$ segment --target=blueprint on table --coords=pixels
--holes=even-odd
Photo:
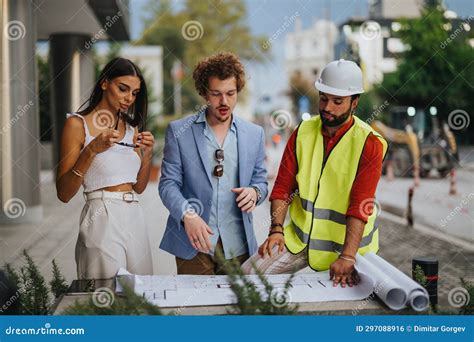
[[[293,277],[289,290],[285,291],[284,286],[290,275],[286,274],[270,275],[264,275],[274,289],[272,293],[278,302],[282,297],[285,301],[293,303],[362,300],[374,293],[391,309],[399,310],[409,305],[417,311],[425,311],[429,304],[428,295],[425,289],[402,272],[379,256],[373,253],[367,253],[363,256],[357,255],[356,265],[360,278],[359,284],[352,287],[333,287],[328,271],[324,272],[298,273]],[[199,275],[134,275],[121,268],[118,273],[117,292],[121,292],[120,282],[125,282],[139,295],[145,298],[152,303],[161,307],[173,307],[227,305],[236,303],[236,299],[226,275],[207,276]],[[265,294],[264,287],[257,275],[246,275],[247,279]]]

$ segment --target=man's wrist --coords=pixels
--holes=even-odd
[[[261,198],[261,193],[259,188],[255,186],[250,186],[255,190],[256,194],[257,197],[255,198],[257,199],[256,202],[259,202]]]
[[[338,259],[340,259],[351,262],[354,264],[356,263],[356,259],[355,256],[352,256],[348,254],[342,253],[338,256]]]
[[[357,251],[354,252],[343,250],[340,253],[340,255],[345,256],[347,256],[355,259],[357,252]]]
[[[270,226],[270,230],[269,228],[270,233],[273,232],[278,231],[283,232],[284,230],[284,228],[282,224],[278,223],[272,223]]]
[[[277,234],[281,234],[284,238],[284,232],[281,230],[270,230],[270,233],[269,231],[268,237],[270,237],[272,235]]]
[[[183,223],[188,219],[188,220],[193,218],[198,215],[196,213],[193,209],[186,209],[183,213],[182,218],[183,219],[181,219]]]

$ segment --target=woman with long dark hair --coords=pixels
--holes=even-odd
[[[153,274],[149,240],[142,209],[138,202],[137,194],[144,192],[148,182],[154,142],[153,134],[144,130],[147,113],[147,93],[146,84],[138,67],[128,59],[118,57],[112,60],[105,66],[89,98],[76,113],[67,114],[67,118],[62,135],[60,160],[56,179],[57,197],[64,202],[68,202],[78,191],[82,184],[86,202],[80,218],[80,226],[75,255],[76,259],[78,279],[104,279],[114,277],[121,266],[136,274]]]

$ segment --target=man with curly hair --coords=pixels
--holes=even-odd
[[[211,275],[224,273],[218,259],[219,254],[228,259],[236,257],[241,264],[258,250],[252,223],[252,211],[268,196],[266,170],[264,164],[265,153],[264,148],[265,142],[263,129],[236,116],[234,111],[239,93],[245,85],[245,75],[244,68],[237,56],[231,53],[220,53],[199,61],[193,73],[196,91],[208,102],[205,108],[192,116],[171,122],[168,127],[166,135],[161,179],[159,185],[159,193],[170,214],[160,248],[176,256],[177,274],[202,274]]]

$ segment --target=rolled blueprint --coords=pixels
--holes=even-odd
[[[356,269],[361,274],[365,274],[374,281],[374,293],[390,308],[394,310],[399,310],[405,307],[407,299],[407,295],[401,285],[397,283],[395,279],[390,276],[390,272],[386,272],[385,270],[378,267],[368,260],[366,259],[367,253],[365,256],[357,255]]]
[[[400,288],[406,293],[406,300],[403,306],[411,306],[416,311],[423,311],[427,309],[429,305],[429,296],[426,290],[419,284],[395,267],[379,256],[373,253],[367,253],[362,257],[358,255],[358,259],[364,259],[384,273],[387,276]],[[392,301],[400,304],[398,296],[388,298],[385,303],[391,308]]]

